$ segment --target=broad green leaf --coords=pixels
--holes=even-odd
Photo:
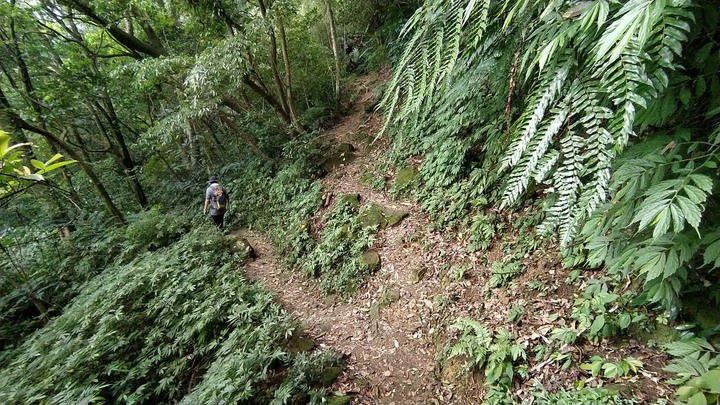
[[[621,329],[625,329],[630,325],[631,321],[631,317],[628,313],[624,313],[619,316],[618,321],[619,325]]]
[[[698,392],[691,397],[689,398],[688,403],[687,405],[707,405],[707,402],[704,393],[700,392]]]
[[[714,267],[720,266],[720,238],[714,242],[706,247],[703,255],[704,265],[708,265],[712,263]]]
[[[697,387],[689,386],[682,386],[676,391],[676,395],[677,399],[684,401],[686,401],[692,396],[696,394],[699,390]]]
[[[713,185],[713,181],[708,176],[700,174],[695,173],[688,176],[697,186],[708,194],[712,192]]]
[[[590,335],[597,335],[602,329],[605,324],[605,319],[604,315],[598,315],[594,320],[591,326],[589,331]]]
[[[676,201],[682,212],[685,219],[693,228],[697,229],[699,225],[702,216],[702,212],[699,205],[693,203],[689,198],[682,196],[677,196]],[[681,231],[682,228],[678,229],[674,229],[676,233]]]
[[[35,168],[39,170],[43,170],[45,168],[45,164],[40,161],[35,159],[31,159],[31,163]]]
[[[45,168],[44,172],[49,172],[68,165],[73,164],[77,162],[76,160],[65,160],[67,161],[63,161],[55,163],[50,165]]]
[[[720,369],[718,369],[709,371],[700,377],[700,383],[701,387],[711,392],[711,393],[720,394]]]
[[[10,140],[10,136],[5,132],[1,130],[0,131],[0,158],[4,157],[7,152],[9,145]]]
[[[45,163],[46,166],[62,158],[63,156],[62,154],[58,153],[53,156],[47,161]]]

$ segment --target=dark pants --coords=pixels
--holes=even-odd
[[[222,214],[215,215],[211,215],[211,217],[213,221],[217,228],[222,230],[224,227],[224,213],[220,213]]]

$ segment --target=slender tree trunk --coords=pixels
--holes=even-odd
[[[331,4],[331,0],[325,0],[326,15],[328,23],[332,50],[335,63],[335,78],[334,86],[335,94],[336,110],[339,110],[341,99],[340,89],[341,69],[341,63],[337,45],[338,44],[334,15]]]
[[[108,210],[118,223],[126,224],[124,216],[114,203],[103,184],[87,162],[76,152],[74,148],[63,140],[47,130],[33,125],[26,121],[11,109],[9,102],[0,88],[0,112],[7,116],[15,127],[35,133],[44,137],[49,144],[55,144],[65,151],[72,159],[77,160],[79,165],[89,178],[91,183],[100,195]]]
[[[267,15],[267,11],[264,0],[258,0],[259,5],[262,17],[267,25],[268,34],[270,42],[269,50],[270,62],[273,78],[279,95],[279,99],[283,110],[290,118],[292,123],[292,115],[288,107],[287,101],[285,97],[285,89],[280,75],[277,58],[277,42],[272,22]]]
[[[283,22],[280,19],[278,26],[281,42],[281,50],[283,59],[283,63],[285,67],[285,78],[286,102],[288,106],[288,110],[292,124],[296,131],[303,133],[304,129],[298,120],[298,116],[294,99],[292,87],[292,72],[289,59],[286,35]]]
[[[105,116],[109,124],[114,137],[118,145],[117,155],[118,161],[123,169],[127,180],[132,192],[142,209],[148,209],[148,201],[144,190],[137,176],[137,164],[132,158],[124,138],[120,122],[116,114],[112,101],[106,91],[103,88],[103,97],[106,108],[97,105]]]
[[[162,153],[162,152],[157,151],[155,154],[165,165],[167,168],[171,173],[175,179],[179,181],[183,181],[184,180],[167,160]]]
[[[192,121],[187,118],[185,127],[186,143],[185,143],[188,156],[191,167],[196,167],[198,164],[199,146],[197,142],[196,135],[194,130]]]

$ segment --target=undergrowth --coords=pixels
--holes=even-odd
[[[102,402],[145,403],[177,402],[190,404],[248,400],[271,402],[276,393],[285,397],[290,393],[302,393],[313,390],[313,377],[305,376],[305,371],[337,364],[337,356],[322,354],[298,357],[288,354],[283,347],[283,341],[297,330],[288,315],[261,286],[247,281],[226,251],[226,244],[219,233],[212,229],[193,229],[176,242],[155,250],[141,253],[127,263],[113,263],[88,282],[62,313],[23,342],[0,371],[0,402],[61,404]],[[286,375],[292,378],[279,389],[274,388]]]

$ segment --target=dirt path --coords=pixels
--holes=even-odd
[[[380,404],[384,405],[427,404],[469,405],[482,403],[482,375],[456,379],[456,367],[450,364],[440,371],[436,356],[456,332],[449,326],[459,317],[470,317],[484,323],[492,330],[508,329],[526,349],[548,342],[549,331],[558,326],[571,323],[569,316],[576,289],[565,284],[568,273],[559,263],[554,249],[539,249],[523,260],[524,272],[507,288],[488,289],[492,262],[508,254],[505,243],[497,242],[486,252],[468,253],[466,244],[456,234],[431,232],[428,219],[414,202],[393,199],[361,182],[362,174],[373,168],[386,146],[358,140],[357,133],[376,134],[380,124],[379,114],[365,112],[364,106],[370,102],[375,84],[384,79],[381,74],[362,78],[355,85],[357,92],[352,110],[341,122],[319,135],[335,141],[355,144],[357,159],[346,165],[335,168],[322,181],[327,205],[316,217],[317,222],[333,204],[333,197],[344,194],[358,194],[362,204],[373,203],[409,212],[408,216],[398,225],[377,232],[373,246],[381,258],[381,268],[369,278],[355,296],[346,301],[322,294],[315,283],[292,271],[282,271],[270,242],[258,233],[244,230],[236,232],[248,240],[259,256],[245,265],[247,276],[277,293],[277,298],[302,326],[304,333],[322,347],[328,347],[347,355],[346,370],[331,390],[352,394],[355,404]],[[592,353],[614,358],[630,355],[645,362],[644,381],[634,377],[626,381],[637,400],[667,396],[672,390],[658,379],[664,356],[637,344],[622,349],[586,343],[569,349],[576,361],[583,361]],[[540,382],[550,390],[572,386],[580,379],[592,386],[599,383],[575,367],[563,371],[559,362],[532,364],[532,378],[516,384],[511,390],[521,397],[528,397],[532,382]],[[508,310],[514,305],[526,308],[522,322],[507,323]],[[501,241],[510,241],[518,234],[508,231]],[[452,276],[452,270],[463,268],[461,277]],[[543,289],[526,288],[530,281]],[[390,179],[394,173],[384,173]]]
[[[277,293],[278,299],[302,325],[305,333],[319,344],[348,355],[345,373],[332,389],[354,394],[354,404],[430,404],[475,403],[454,398],[450,387],[440,381],[436,363],[437,344],[435,337],[439,313],[432,299],[440,286],[436,276],[440,269],[427,267],[429,252],[419,243],[432,237],[427,231],[427,219],[416,205],[408,201],[396,201],[360,182],[359,178],[373,163],[383,147],[352,139],[356,133],[376,134],[380,121],[378,114],[364,112],[364,107],[372,97],[372,89],[380,77],[375,76],[355,86],[358,90],[352,111],[337,125],[320,135],[336,142],[349,142],[357,147],[357,159],[347,165],[336,168],[323,181],[325,195],[358,194],[363,204],[374,203],[410,212],[399,225],[377,232],[374,245],[381,258],[382,268],[373,275],[353,298],[343,301],[320,292],[315,283],[291,271],[283,272],[274,254],[271,243],[257,233],[245,230],[237,232],[255,248],[258,258],[245,265],[247,276]]]
[[[348,356],[346,372],[333,389],[356,394],[355,404],[389,404],[448,403],[450,392],[438,382],[435,373],[435,349],[433,344],[427,340],[423,326],[423,311],[399,311],[394,308],[402,298],[412,295],[411,288],[405,285],[391,292],[366,290],[357,297],[345,302],[337,302],[331,297],[326,297],[316,288],[315,284],[291,272],[281,272],[270,243],[261,236],[252,232],[244,231],[240,234],[246,238],[256,251],[258,258],[244,265],[246,273],[251,279],[261,282],[267,288],[277,292],[279,300],[302,325],[305,334],[322,347],[327,346]],[[383,271],[374,277],[388,280],[381,283],[393,283],[403,276],[395,272],[396,267],[387,260]],[[392,306],[379,308],[384,294],[385,300],[398,299]],[[427,310],[426,304],[419,302]]]

